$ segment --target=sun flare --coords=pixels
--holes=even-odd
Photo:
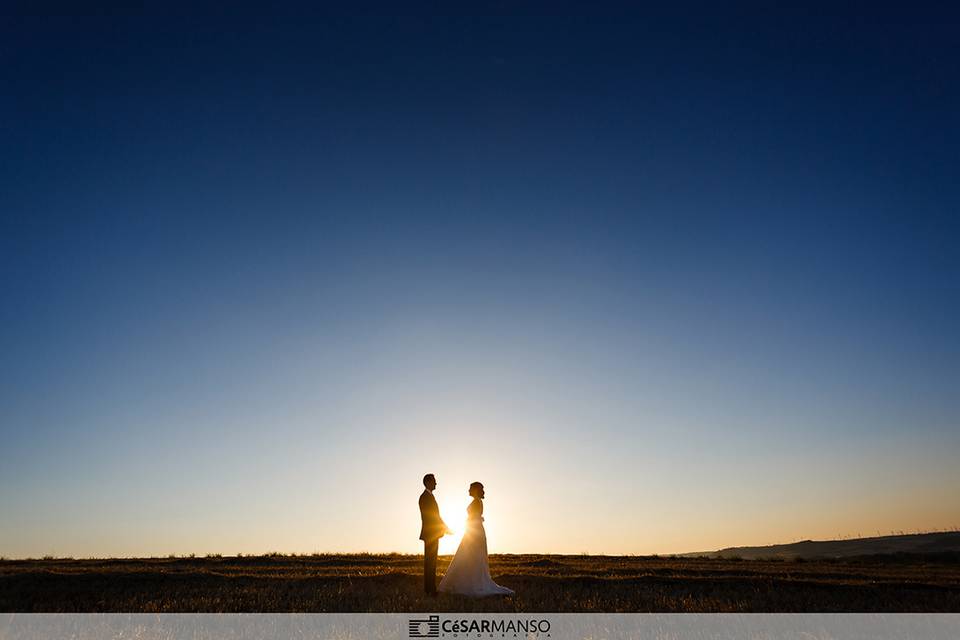
[[[445,496],[439,503],[441,517],[448,526],[453,530],[452,534],[444,536],[440,541],[438,553],[442,555],[455,553],[461,541],[466,525],[466,510],[471,500],[468,496]]]

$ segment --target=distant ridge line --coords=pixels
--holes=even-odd
[[[852,539],[819,541],[807,540],[793,543],[759,546],[729,547],[715,551],[697,552],[678,554],[678,557],[705,557],[724,558],[739,557],[745,559],[776,558],[822,558],[905,553],[931,553],[960,552],[960,531],[895,535]]]

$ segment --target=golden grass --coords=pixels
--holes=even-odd
[[[858,611],[960,612],[960,564],[956,555],[872,557],[855,559],[806,561],[639,557],[516,555],[491,555],[491,572],[498,582],[517,591],[515,597],[475,599],[448,596],[431,599],[422,595],[422,557],[413,555],[333,554],[273,555],[234,557],[183,557],[140,559],[76,559],[7,560],[0,562],[0,612],[294,612],[526,611],[531,612],[823,612]],[[441,576],[451,558],[440,558],[438,572]]]

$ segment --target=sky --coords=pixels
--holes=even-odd
[[[960,129],[959,16],[914,5],[898,10],[633,10],[610,8],[583,16],[564,6],[508,5],[470,6],[476,13],[218,15],[194,13],[47,15],[7,8],[0,25],[0,553],[7,557],[421,550],[417,504],[423,473],[436,473],[442,517],[462,532],[469,482],[483,481],[489,550],[496,552],[647,554],[960,527]],[[440,553],[455,551],[457,535],[444,539]]]

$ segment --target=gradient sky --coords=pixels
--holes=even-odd
[[[566,15],[324,15],[3,16],[0,33],[0,556],[110,556],[283,551],[418,551],[420,477],[435,472],[443,517],[461,531],[469,481],[483,481],[491,552],[660,553],[960,526],[960,62],[957,15],[911,8],[902,13],[743,11]]]

